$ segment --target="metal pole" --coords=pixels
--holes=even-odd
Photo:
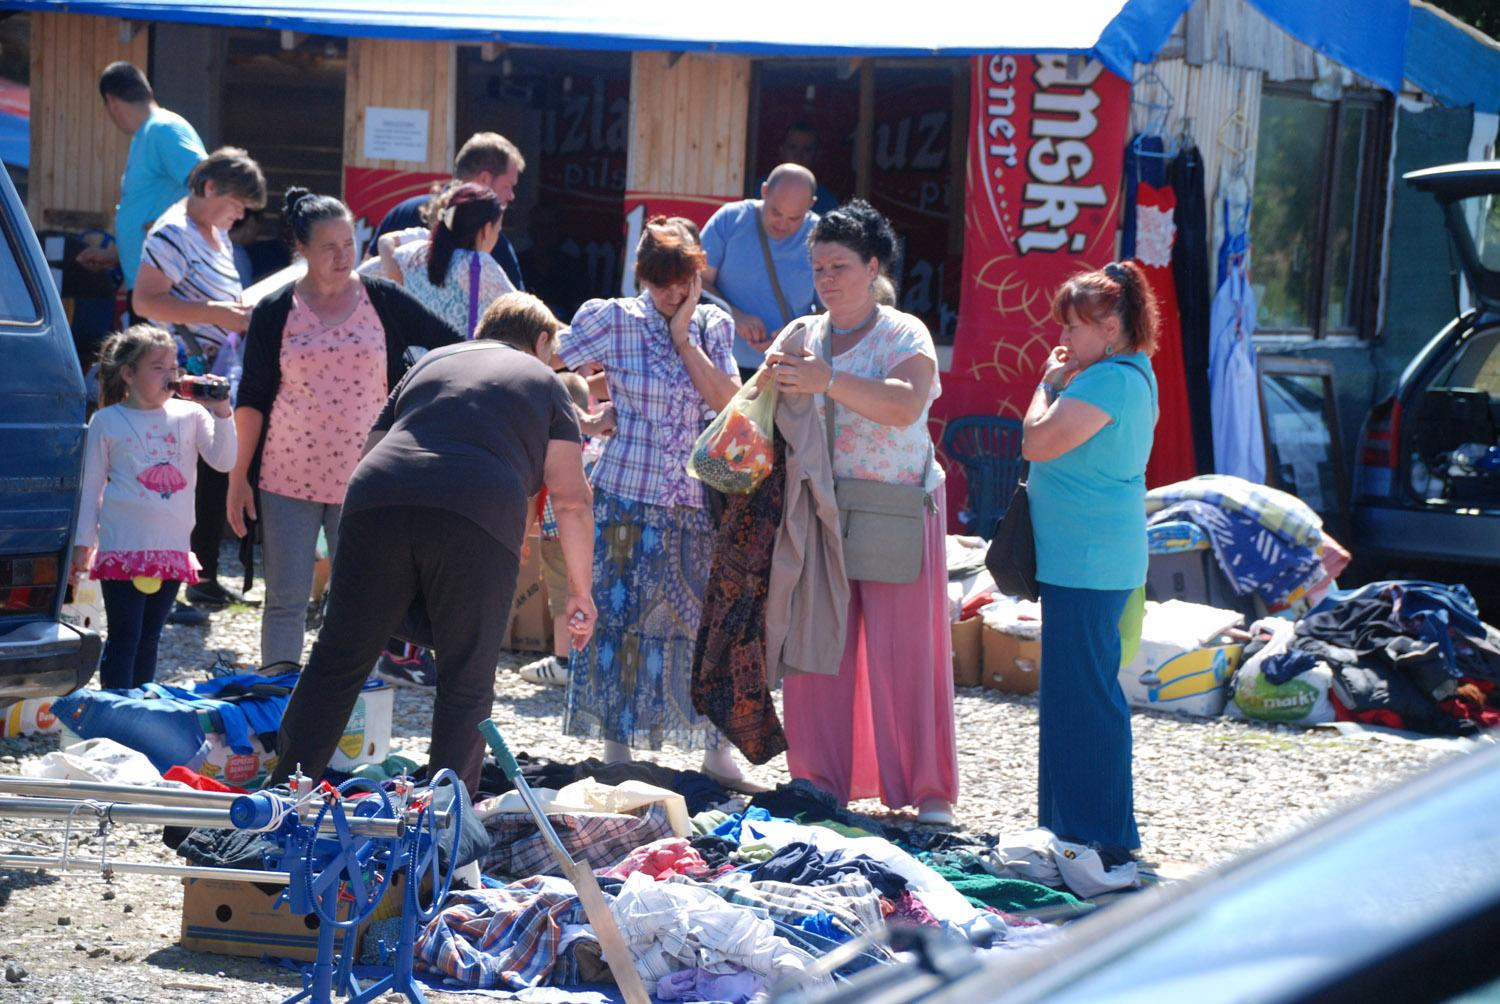
[[[223,829],[238,829],[231,820],[228,808],[200,808],[88,801],[51,798],[9,797],[0,800],[0,817],[15,816],[54,819],[86,819],[102,813],[112,823],[132,823],[159,826],[205,827]],[[354,835],[396,839],[401,837],[407,824],[404,820],[396,819],[349,816],[347,820],[348,831]],[[325,818],[319,832],[336,832],[332,819]]]
[[[13,776],[0,776],[0,793],[28,796],[56,798],[97,798],[102,801],[122,803],[190,806],[204,808],[228,808],[239,796],[233,793],[202,791],[183,788],[151,787],[49,778],[37,778]]]
[[[219,879],[277,885],[288,885],[289,877],[284,871],[265,871],[122,861],[108,861],[101,863],[97,857],[91,857],[86,854],[74,855],[68,858],[13,854],[0,854],[0,868],[43,869],[55,869],[67,871],[102,871],[106,869],[114,872],[165,875],[187,878]]]

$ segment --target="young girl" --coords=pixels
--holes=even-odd
[[[182,583],[197,583],[197,562],[190,550],[198,456],[216,471],[230,471],[236,457],[236,435],[228,400],[196,403],[174,398],[171,383],[177,378],[176,351],[172,336],[158,328],[140,323],[108,338],[101,349],[99,375],[101,408],[90,421],[86,439],[82,497],[73,555],[73,575],[78,579],[87,567],[91,577],[101,582],[108,629],[100,667],[101,685],[109,690],[140,687],[154,678],[160,633]],[[98,549],[90,568],[88,560],[97,543]]]

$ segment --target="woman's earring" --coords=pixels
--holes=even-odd
[[[1104,352],[1106,356],[1113,356],[1115,349],[1111,343],[1105,346]]]

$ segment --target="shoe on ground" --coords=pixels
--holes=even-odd
[[[941,799],[927,799],[920,804],[916,820],[920,824],[948,827],[954,826],[954,817],[951,804]]]
[[[208,610],[176,602],[172,611],[166,618],[167,623],[188,626],[202,626],[209,624],[210,618]]]
[[[188,586],[185,591],[185,599],[194,606],[212,609],[224,607],[233,604],[245,604],[249,601],[240,593],[223,585],[217,581],[211,580]]]
[[[521,666],[518,672],[522,679],[533,684],[566,687],[570,681],[570,667],[556,656],[552,655]]]
[[[411,657],[397,656],[388,651],[381,654],[373,672],[383,680],[391,685],[419,688],[435,688],[437,680],[436,664],[431,652],[425,649],[416,649]]]

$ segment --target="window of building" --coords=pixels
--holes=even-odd
[[[1387,110],[1379,98],[1350,95],[1335,101],[1320,100],[1305,92],[1268,90],[1262,95],[1251,225],[1252,250],[1251,273],[1257,295],[1259,334],[1322,337],[1339,335],[1369,337],[1374,331],[1377,297],[1375,274],[1379,264],[1378,222],[1386,161]]]

